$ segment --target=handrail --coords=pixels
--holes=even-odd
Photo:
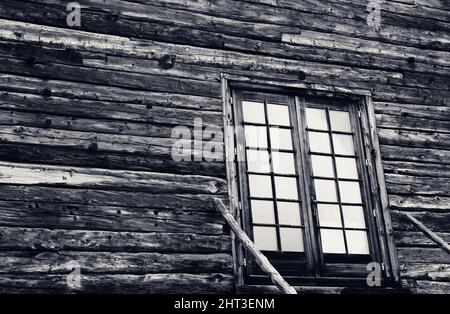
[[[263,271],[269,275],[272,281],[283,293],[288,294],[297,294],[296,290],[286,282],[282,276],[279,273],[272,265],[269,261],[255,245],[252,241],[242,229],[236,221],[233,216],[228,209],[223,203],[221,199],[215,198],[214,201],[217,207],[235,234],[236,236],[249,252],[254,256],[256,263],[260,266]]]
[[[421,222],[411,215],[407,213],[402,213],[402,215],[408,219],[413,225],[419,229],[424,233],[432,240],[437,244],[445,251],[450,254],[450,245],[444,240],[435,233],[429,229],[423,224]]]

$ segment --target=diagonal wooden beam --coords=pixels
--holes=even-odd
[[[429,229],[423,224],[421,222],[411,215],[407,213],[402,213],[403,217],[406,217],[413,225],[419,229],[432,240],[437,244],[445,251],[450,254],[450,245],[435,233]]]
[[[250,252],[255,258],[256,263],[260,266],[263,271],[269,275],[272,281],[283,293],[288,294],[297,294],[296,290],[286,282],[282,276],[279,273],[272,265],[269,261],[255,245],[253,242],[242,229],[236,221],[233,216],[228,209],[223,203],[221,199],[215,198],[214,201],[218,209],[221,213],[237,237],[241,242]]]

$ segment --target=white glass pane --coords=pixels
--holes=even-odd
[[[359,206],[343,206],[342,209],[343,209],[344,223],[346,228],[365,228],[365,221],[364,216],[363,207]]]
[[[297,200],[298,198],[298,193],[297,182],[296,178],[275,176],[275,181],[276,197],[280,199],[284,199]]]
[[[275,224],[274,206],[272,201],[255,200],[251,200],[252,219],[253,223],[270,224]]]
[[[320,229],[322,248],[323,253],[345,254],[346,253],[344,240],[343,232],[344,231],[340,230]]]
[[[250,195],[253,197],[272,197],[272,189],[271,180],[270,176],[256,175],[249,175],[249,185]]]
[[[331,153],[330,143],[329,139],[329,135],[326,133],[313,132],[309,132],[308,134],[309,138],[310,149],[312,152]]]
[[[350,155],[355,155],[355,153],[353,143],[353,139],[352,135],[333,134],[333,140],[334,150],[335,154]]]
[[[352,131],[350,121],[350,117],[348,112],[340,111],[329,111],[330,115],[330,117],[331,127],[333,131],[350,132]]]
[[[259,102],[243,101],[242,104],[244,122],[266,124],[264,110],[264,104]]]
[[[341,200],[341,202],[346,203],[361,203],[361,194],[359,184],[359,182],[355,182],[339,181],[339,185]]]
[[[307,124],[308,128],[315,129],[324,130],[328,130],[328,128],[326,116],[326,111],[322,109],[310,108],[306,108],[306,114]]]
[[[294,202],[279,202],[281,201],[277,202],[279,224],[300,226],[301,224],[301,220],[299,204]]]
[[[289,109],[290,108],[286,105],[282,105],[268,104],[267,111],[268,109],[268,118],[269,124],[285,126],[290,126]]]
[[[247,150],[247,159],[248,171],[253,172],[261,172],[266,173],[270,172],[269,153],[266,151],[251,150]]]
[[[292,141],[291,130],[289,129],[283,129],[275,127],[271,127],[270,130],[271,145],[272,149],[292,149]]]
[[[317,201],[324,201],[335,202],[337,201],[336,186],[335,182],[330,180],[325,180],[315,179],[314,182],[316,194],[316,197]]]
[[[298,228],[280,228],[281,247],[282,251],[287,252],[303,252],[304,250],[303,241],[302,230]]]
[[[272,156],[273,166],[274,172],[280,174],[294,174],[296,173],[295,169],[294,154],[290,153],[272,152]]]
[[[256,246],[259,250],[273,251],[277,251],[277,244],[276,231],[274,227],[267,227],[253,226],[254,241]]]
[[[341,218],[339,205],[325,204],[318,204],[317,206],[319,218],[319,222],[320,226],[325,227],[342,227],[342,223]]]
[[[356,158],[343,158],[337,157],[336,160],[336,166],[338,177],[338,178],[357,179],[359,178],[356,162]]]
[[[325,177],[334,177],[332,159],[332,157],[327,156],[311,155],[312,166],[313,170],[313,174],[314,176]]]
[[[255,147],[266,148],[268,147],[267,142],[267,134],[266,127],[254,126],[245,126],[245,133],[246,145],[249,147]]]
[[[349,253],[350,254],[363,254],[365,255],[369,254],[369,249],[367,235],[365,231],[353,231],[347,230],[346,233],[347,245]]]

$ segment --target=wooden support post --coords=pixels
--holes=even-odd
[[[254,243],[250,239],[244,231],[240,227],[228,209],[223,203],[222,200],[216,198],[214,201],[218,208],[221,213],[237,237],[250,252],[255,258],[256,263],[260,266],[263,271],[269,275],[272,281],[283,293],[288,294],[297,294],[296,290],[286,282],[276,269],[272,266],[268,259],[257,249]]]
[[[407,218],[410,222],[424,233],[432,240],[437,244],[445,251],[450,254],[450,245],[435,233],[429,229],[413,216],[407,213],[402,213],[403,216]]]

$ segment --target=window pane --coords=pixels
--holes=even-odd
[[[346,233],[347,245],[349,253],[350,254],[369,254],[369,251],[367,235],[365,231],[353,231],[347,230]]]
[[[339,181],[339,185],[341,200],[341,202],[346,203],[361,203],[361,194],[359,184],[359,182],[353,182]]]
[[[279,125],[284,126],[290,126],[289,109],[290,108],[286,105],[282,105],[268,104],[268,118],[269,124]]]
[[[317,201],[324,201],[335,202],[337,201],[336,186],[335,182],[330,180],[325,180],[315,179],[314,182],[316,194],[316,197]]]
[[[343,232],[344,231],[340,230],[320,229],[322,248],[323,253],[345,254],[346,253],[344,240]]]
[[[270,172],[269,153],[266,151],[251,150],[247,150],[247,159],[248,171],[253,172],[261,172],[266,173]]]
[[[254,126],[245,126],[245,131],[246,145],[249,147],[254,147],[267,148],[267,134],[266,127]]]
[[[353,139],[352,135],[333,134],[333,140],[334,150],[335,154],[350,155],[355,155],[355,153],[353,143]]]
[[[301,221],[299,204],[294,202],[277,202],[278,214],[279,222],[280,224],[291,225],[299,226],[301,225]]]
[[[297,182],[296,178],[284,177],[275,176],[275,181],[276,197],[280,199],[288,199],[297,200],[298,198],[298,193]]]
[[[277,244],[276,229],[273,227],[269,227],[253,226],[254,241],[256,246],[259,250],[273,251],[277,251]]]
[[[342,224],[340,212],[339,205],[325,204],[317,204],[318,213],[319,217],[319,222],[320,226],[325,227],[336,227],[341,228]]]
[[[350,132],[352,131],[350,121],[350,117],[348,112],[340,111],[329,111],[330,115],[330,117],[331,127],[333,131]]]
[[[365,221],[364,216],[363,207],[359,206],[343,206],[344,223],[346,228],[365,228]]]
[[[332,161],[332,157],[327,156],[311,155],[312,166],[313,170],[313,174],[314,176],[327,177],[334,177],[334,173]]]
[[[266,124],[264,110],[264,104],[259,102],[246,101],[242,101],[242,105],[244,122]]]
[[[272,152],[273,168],[275,173],[284,174],[294,174],[296,173],[295,168],[294,156],[292,153],[288,153]]]
[[[298,228],[280,228],[281,247],[282,251],[287,252],[303,252],[304,250],[303,242],[302,229]]]
[[[271,224],[275,224],[274,207],[273,202],[271,201],[255,200],[251,200],[252,219],[253,223]]]
[[[343,158],[337,157],[336,160],[336,166],[337,170],[338,178],[357,179],[359,178],[356,162],[356,158]]]
[[[249,175],[249,185],[250,195],[253,197],[272,197],[272,189],[271,180],[270,176],[258,175]]]
[[[292,143],[291,129],[282,129],[275,127],[271,127],[270,130],[271,145],[272,149],[291,149],[293,148]]]
[[[309,139],[310,149],[312,152],[331,153],[330,143],[329,139],[329,135],[326,133],[313,132],[309,132],[308,137],[309,135]]]
[[[326,111],[322,109],[310,108],[306,108],[306,114],[307,124],[308,128],[315,129],[324,130],[328,130],[328,128],[326,116]]]

